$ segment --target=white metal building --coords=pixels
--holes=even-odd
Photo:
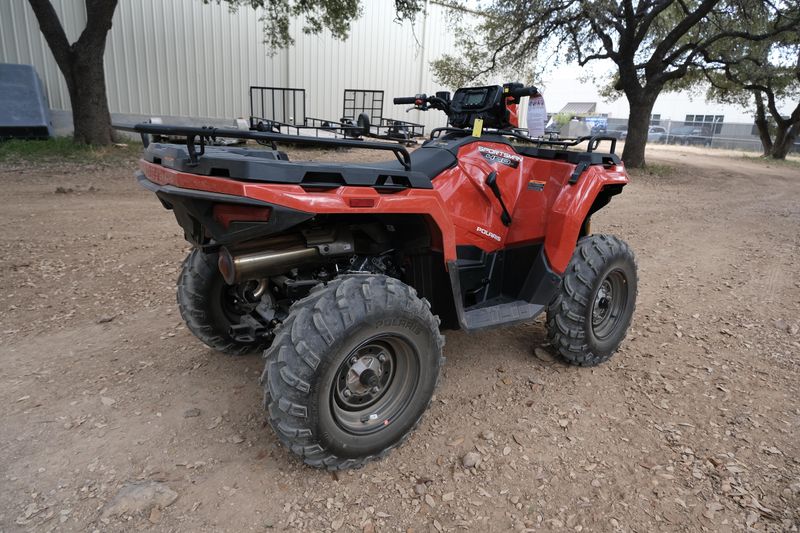
[[[434,0],[427,0],[425,13],[418,16],[415,25],[395,23],[394,0],[362,0],[364,15],[352,24],[349,40],[339,41],[326,34],[316,36],[303,34],[299,20],[292,29],[296,44],[271,56],[263,41],[261,12],[244,7],[233,13],[228,6],[194,0],[120,0],[108,39],[105,59],[108,96],[111,111],[116,115],[175,117],[186,117],[200,121],[214,119],[227,121],[249,115],[249,85],[306,88],[306,116],[338,120],[341,115],[344,89],[375,89],[385,91],[384,116],[426,124],[427,128],[446,125],[441,112],[405,112],[404,106],[393,106],[390,98],[445,89],[434,82],[429,65],[432,60],[454,49],[455,40],[447,9]],[[69,119],[69,99],[65,84],[26,0],[0,0],[0,63],[33,64],[43,80],[57,127]],[[563,65],[547,74],[542,84],[549,111],[555,111],[570,101],[601,101],[597,84],[581,78],[587,71],[575,65]],[[681,92],[661,94],[653,111],[663,119],[681,120],[696,113],[725,116],[725,122],[752,122],[752,110],[706,102],[702,96]],[[86,22],[85,0],[52,0],[71,43],[77,39]],[[622,119],[627,117],[627,102],[623,99],[599,104],[597,111]],[[600,63],[594,66],[595,73],[610,69],[613,65]],[[524,123],[525,105],[519,113]]]
[[[303,34],[299,20],[292,31],[296,44],[271,56],[263,41],[262,25],[259,20],[263,13],[244,7],[233,13],[226,5],[205,4],[198,0],[120,0],[108,38],[105,60],[109,104],[112,114],[227,119],[249,116],[249,86],[256,85],[306,88],[306,115],[331,119],[340,118],[344,89],[376,89],[385,91],[384,116],[423,123],[430,128],[446,124],[441,112],[405,112],[404,106],[393,106],[390,98],[440,90],[429,71],[429,62],[453,47],[454,38],[446,19],[447,9],[436,3],[427,3],[424,15],[418,15],[415,25],[396,23],[393,0],[364,0],[362,17],[352,23],[349,39],[343,42],[324,34],[317,36]],[[1,0],[0,5],[0,62],[33,64],[43,80],[52,110],[70,110],[67,88],[26,0]],[[77,39],[86,22],[85,0],[52,0],[71,43]]]

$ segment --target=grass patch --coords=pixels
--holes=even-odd
[[[800,169],[800,159],[789,156],[784,160],[774,159],[761,156],[752,156],[742,155],[741,159],[759,164],[767,166],[784,167]]]
[[[667,177],[675,173],[675,167],[669,165],[654,163],[649,163],[645,168],[632,168],[626,169],[628,172],[635,176]]]
[[[9,162],[51,162],[55,160],[81,162],[95,162],[116,161],[122,159],[127,160],[133,158],[143,150],[140,142],[126,142],[125,145],[93,146],[73,142],[72,137],[57,137],[46,140],[25,140],[13,139],[0,142],[0,161]]]

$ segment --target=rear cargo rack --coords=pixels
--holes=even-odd
[[[140,123],[133,125],[113,124],[114,129],[139,133],[146,148],[150,143],[150,134],[165,136],[184,137],[186,146],[189,156],[189,165],[196,165],[199,157],[205,154],[205,146],[219,138],[230,138],[252,140],[261,143],[271,143],[276,150],[278,142],[291,144],[334,148],[341,147],[391,151],[406,171],[411,171],[411,160],[410,155],[406,148],[399,144],[392,143],[374,142],[352,139],[314,137],[267,132],[248,131],[226,128],[162,125],[158,124]]]

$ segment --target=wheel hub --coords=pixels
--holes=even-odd
[[[597,325],[605,319],[611,306],[613,298],[613,289],[608,279],[603,281],[603,282],[596,295],[592,313],[593,317],[593,325]]]
[[[610,271],[597,289],[592,305],[591,314],[591,326],[595,336],[599,339],[605,339],[613,333],[618,325],[620,317],[624,316],[628,297],[628,288],[627,281],[621,270]]]
[[[339,373],[336,386],[336,392],[337,399],[345,409],[360,410],[374,403],[380,399],[391,381],[394,367],[394,359],[380,347],[373,345],[368,345],[363,347],[350,357]]]
[[[378,432],[389,426],[402,413],[412,400],[420,377],[420,359],[412,344],[399,335],[387,333],[375,336],[354,349],[342,361],[334,377],[330,393],[332,413],[337,424],[348,433],[362,435]]]

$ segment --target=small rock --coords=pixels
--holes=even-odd
[[[162,512],[161,511],[158,507],[153,507],[150,512],[148,519],[151,523],[156,524],[160,522]]]
[[[206,428],[210,430],[216,428],[222,421],[222,416],[218,416],[213,419],[211,424]]]
[[[567,428],[569,424],[569,420],[567,419],[559,419],[559,421],[558,422],[560,427],[565,429]]]
[[[555,357],[546,350],[542,348],[538,347],[534,350],[535,357],[541,361],[546,362],[551,362],[555,361]]]
[[[414,485],[414,492],[418,495],[422,496],[426,494],[427,490],[427,488],[425,484],[421,483]]]
[[[245,441],[245,438],[240,435],[234,435],[229,439],[231,443],[238,444],[239,444]]]
[[[331,528],[333,531],[337,531],[343,526],[344,522],[344,518],[340,518],[333,520],[331,523]]]
[[[116,400],[112,398],[103,396],[102,398],[101,396],[101,403],[105,406],[110,406],[116,403]]]
[[[481,438],[488,441],[489,440],[493,440],[495,436],[493,432],[488,430],[484,430],[481,434]]]
[[[201,412],[202,411],[198,408],[191,408],[186,410],[183,414],[184,418],[189,418],[196,417],[200,416]]]
[[[453,447],[458,446],[464,442],[464,437],[458,437],[448,442],[447,445]]]
[[[800,325],[796,324],[793,324],[787,327],[787,329],[788,333],[792,335],[796,335],[800,329]]]
[[[106,506],[102,514],[104,518],[123,515],[133,515],[149,511],[156,507],[162,509],[172,504],[177,499],[178,494],[165,484],[154,481],[139,481],[126,483]]]
[[[72,188],[67,188],[60,186],[58,186],[55,190],[56,195],[57,194],[68,194],[74,192]]]
[[[98,319],[97,323],[100,324],[108,323],[112,321],[116,318],[116,315],[105,315]]]
[[[426,494],[424,498],[425,502],[432,508],[435,508],[436,504],[434,499],[430,494]]]
[[[453,501],[455,497],[455,496],[454,492],[449,492],[442,495],[442,500],[445,501]]]
[[[505,446],[502,452],[503,456],[507,456],[511,453],[511,449],[509,446]]]
[[[479,465],[482,459],[480,454],[476,452],[469,452],[462,457],[462,465],[467,468],[471,468]]]

